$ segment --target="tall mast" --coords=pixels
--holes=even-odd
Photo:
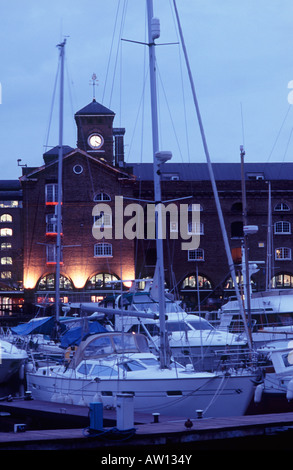
[[[266,277],[266,290],[271,290],[272,268],[272,237],[271,233],[272,223],[271,202],[271,183],[269,180],[268,185],[269,185],[268,194],[268,220],[267,241],[267,256]]]
[[[61,67],[60,68],[60,87],[59,110],[59,128],[58,163],[58,188],[57,221],[57,229],[56,252],[56,268],[55,291],[55,319],[58,335],[58,325],[60,314],[60,266],[62,249],[61,244],[61,215],[62,193],[62,177],[63,155],[63,112],[64,90],[64,64],[65,48],[66,38],[62,43],[57,46],[60,52],[59,58]]]
[[[225,248],[229,268],[234,285],[241,315],[244,323],[245,331],[250,349],[252,349],[251,335],[247,325],[244,309],[236,277],[235,269],[232,257],[222,211],[211,161],[206,139],[198,102],[196,94],[192,75],[188,57],[182,30],[176,4],[176,0],[173,0],[174,8],[176,17],[182,46],[188,73],[194,103],[202,140],[204,150],[208,167],[209,175],[212,186],[215,201],[218,215]]]
[[[161,202],[161,192],[160,173],[159,169],[162,162],[167,161],[159,151],[158,122],[157,99],[156,74],[156,68],[155,45],[154,40],[159,37],[159,23],[157,19],[153,18],[153,0],[147,0],[148,26],[149,65],[150,69],[151,112],[152,118],[153,161],[154,181],[154,192],[156,208],[156,240],[157,262],[156,266],[158,273],[158,287],[159,307],[160,329],[160,364],[162,369],[168,367],[167,347],[168,343],[166,336],[165,319],[165,304],[164,281],[163,241],[162,237]]]

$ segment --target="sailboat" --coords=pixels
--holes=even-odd
[[[272,341],[276,341],[285,340],[291,337],[293,340],[293,296],[292,289],[272,289],[270,284],[272,275],[272,251],[271,228],[272,224],[271,217],[271,187],[269,182],[268,213],[267,256],[266,283],[266,290],[258,292],[252,293],[251,284],[251,276],[260,270],[257,262],[248,262],[248,254],[244,247],[242,247],[242,263],[243,283],[245,290],[245,297],[244,302],[246,311],[249,312],[252,340],[255,346],[258,347]],[[219,309],[218,314],[220,321],[218,327],[224,331],[238,332],[239,333],[243,332],[243,327],[240,316],[239,303],[233,299],[231,299]],[[243,175],[242,180],[244,197],[245,199],[245,184]],[[246,234],[244,230],[244,242],[246,239]],[[244,213],[246,210],[246,204],[244,203]],[[251,227],[244,225],[244,229]]]
[[[160,336],[159,358],[150,352],[146,338],[138,334],[129,334],[122,332],[109,332],[91,336],[81,342],[70,363],[59,366],[53,366],[36,369],[31,364],[31,369],[27,371],[27,385],[34,398],[61,402],[68,401],[86,406],[93,401],[101,401],[104,406],[115,406],[119,394],[124,393],[133,395],[134,411],[145,412],[158,412],[162,414],[185,417],[194,415],[197,409],[203,410],[203,416],[227,416],[244,414],[252,397],[256,373],[253,366],[224,372],[195,372],[191,366],[184,367],[171,361],[168,346],[168,335],[165,322],[166,306],[164,294],[163,248],[162,238],[156,233],[158,277],[158,301]],[[156,92],[155,41],[159,36],[159,21],[153,17],[153,0],[147,0],[148,19],[150,79],[152,115],[155,201],[161,201],[160,174],[160,165],[170,158],[170,152],[159,152],[158,127]],[[156,211],[157,220],[160,221],[160,212]]]
[[[28,357],[26,352],[18,348],[14,345],[4,339],[0,339],[0,383],[8,382],[11,377],[17,373],[21,374],[22,369]]]

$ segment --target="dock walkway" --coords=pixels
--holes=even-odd
[[[45,429],[29,429],[24,432],[0,432],[0,449],[12,450],[16,449],[27,450],[63,450],[108,449],[123,448],[128,450],[145,448],[152,449],[156,447],[172,448],[189,445],[194,449],[199,449],[219,443],[226,443],[235,446],[235,442],[245,439],[250,440],[278,435],[285,446],[284,436],[288,432],[292,443],[293,421],[293,413],[279,413],[233,417],[193,419],[191,430],[185,427],[186,418],[160,416],[159,422],[155,423],[152,414],[134,413],[134,430],[128,436],[116,430],[116,410],[104,410],[103,417],[103,430],[92,435],[88,432],[89,420],[88,411],[86,407],[49,402],[16,400],[11,402],[0,402],[0,414],[10,414],[19,418],[29,416],[32,420],[36,415],[42,422],[45,417],[55,423],[55,428]]]

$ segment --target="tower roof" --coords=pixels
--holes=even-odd
[[[75,115],[115,115],[115,113],[101,104],[99,103],[94,99],[93,100],[90,104],[89,104],[77,112]]]

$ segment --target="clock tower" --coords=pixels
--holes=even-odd
[[[77,146],[78,148],[87,152],[91,155],[98,159],[103,160],[110,164],[113,164],[113,121],[115,116],[114,112],[99,103],[94,98],[93,101],[75,114],[75,119],[77,127]]]

